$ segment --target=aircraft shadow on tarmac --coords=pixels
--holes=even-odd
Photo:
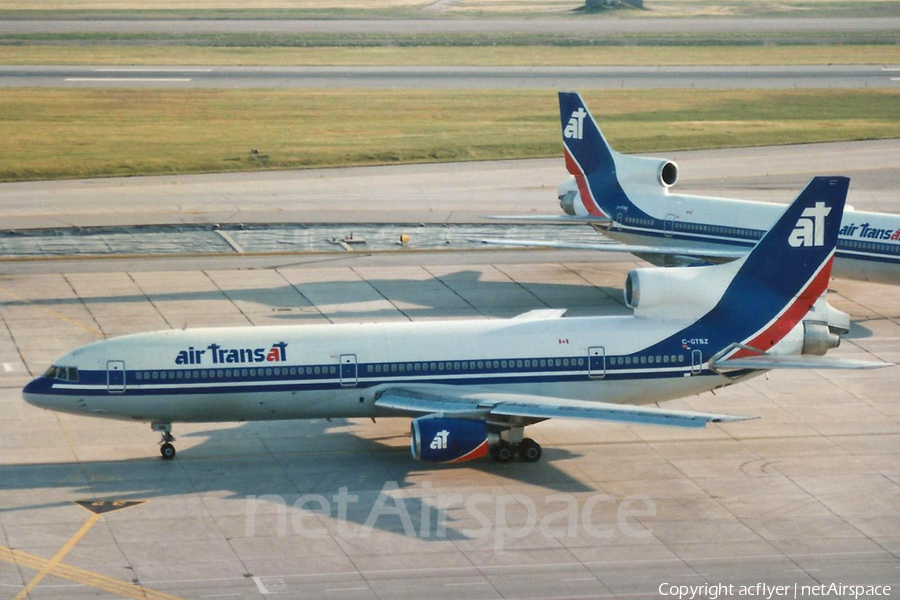
[[[382,279],[316,282],[270,287],[174,292],[149,292],[145,295],[141,290],[125,295],[85,295],[77,297],[24,300],[15,299],[0,301],[0,309],[29,305],[48,308],[71,306],[131,303],[147,303],[223,301],[252,303],[272,308],[271,317],[279,320],[300,322],[322,319],[315,306],[329,318],[344,319],[374,319],[398,316],[398,310],[408,317],[452,316],[455,309],[463,316],[471,316],[473,311],[490,316],[507,316],[538,308],[568,308],[579,314],[630,314],[621,301],[621,288],[583,284],[555,283],[519,283],[512,281],[481,281],[481,271],[463,270],[431,279]],[[367,310],[363,304],[388,301],[399,307]],[[363,303],[361,310],[351,310],[353,303]]]
[[[507,494],[500,487],[533,486],[547,489],[547,494],[597,493],[597,489],[575,478],[553,463],[578,456],[565,449],[546,447],[542,462],[497,464],[486,458],[452,466],[415,462],[409,455],[407,434],[391,434],[383,438],[362,438],[347,430],[347,421],[335,419],[330,423],[324,420],[244,423],[231,428],[215,428],[182,435],[180,439],[203,437],[202,443],[180,448],[178,458],[169,462],[157,458],[0,466],[0,497],[31,497],[28,492],[45,494],[58,500],[0,506],[0,513],[68,507],[74,500],[147,500],[190,495],[211,496],[236,503],[234,514],[244,515],[250,498],[257,498],[260,505],[284,503],[289,510],[302,495],[317,494],[331,502],[331,519],[338,518],[336,495],[344,488],[358,500],[347,505],[346,524],[357,529],[368,521],[373,530],[405,535],[402,519],[386,509],[373,523],[370,516],[377,505],[390,509],[398,506],[396,498],[400,495],[417,531],[421,529],[422,501],[435,508],[441,495],[463,494],[445,513],[446,536],[426,536],[422,539],[470,539],[454,526],[456,513],[468,521],[460,527],[473,529],[465,509],[465,499],[473,493]],[[428,510],[429,531],[436,532],[439,518],[436,510]],[[486,515],[493,514],[491,504],[482,507]],[[430,499],[422,500],[423,485]],[[147,433],[148,448],[154,439]],[[315,509],[320,505],[313,503],[306,506]],[[366,421],[364,427],[378,427]]]

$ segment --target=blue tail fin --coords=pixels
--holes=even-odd
[[[581,199],[590,215],[612,218],[617,208],[623,205],[630,208],[633,217],[646,217],[631,202],[621,186],[616,174],[616,163],[614,157],[614,152],[602,134],[579,94],[574,92],[558,92],[563,142],[567,169],[575,178]]]
[[[765,351],[775,345],[800,322],[827,288],[849,183],[847,177],[815,177],[788,208],[777,222],[746,257],[739,262],[740,266],[715,308],[698,322],[729,333],[733,339]]]

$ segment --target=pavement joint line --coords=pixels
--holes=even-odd
[[[58,577],[135,600],[183,600],[182,598],[131,583],[119,580],[59,562],[47,573]],[[42,570],[50,561],[42,557],[6,547],[0,545],[0,560],[34,570]]]
[[[44,311],[50,314],[56,318],[80,328],[87,332],[100,337],[105,337],[103,333],[98,330],[85,325],[79,322],[69,318],[51,309],[40,306],[0,286],[0,293],[3,293],[15,299],[16,300]]]

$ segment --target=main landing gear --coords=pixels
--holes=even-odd
[[[538,443],[529,438],[524,438],[517,444],[513,444],[505,440],[501,440],[497,445],[490,449],[490,453],[494,461],[501,463],[509,463],[517,453],[523,461],[532,463],[540,460],[542,456],[542,448]]]
[[[160,447],[160,452],[163,460],[170,460],[174,458],[176,454],[176,450],[174,446],[171,442],[175,442],[175,438],[171,433],[171,424],[167,423],[152,423],[151,426],[153,431],[157,431],[161,432],[161,439],[159,443]]]

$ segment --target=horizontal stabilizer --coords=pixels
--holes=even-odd
[[[591,243],[557,242],[542,240],[524,240],[485,238],[473,238],[468,241],[489,245],[580,250],[629,253],[641,255],[657,255],[689,257],[716,261],[733,260],[746,256],[748,250],[693,249],[678,247],[630,245],[611,242],[607,243]]]
[[[461,387],[459,396],[453,395],[454,390],[441,389],[434,392],[417,388],[392,388],[378,394],[375,404],[379,408],[413,415],[434,414],[464,418],[477,418],[495,422],[511,421],[525,418],[537,421],[555,418],[636,424],[645,424],[689,428],[702,428],[708,423],[730,422],[759,418],[753,417],[665,409],[647,406],[623,405],[611,403],[573,400],[551,397],[474,391]]]
[[[714,369],[753,369],[758,370],[781,369],[842,369],[853,370],[882,368],[892,366],[894,364],[884,362],[851,360],[825,356],[807,355],[794,355],[790,356],[774,355],[757,355],[711,362],[710,367]]]
[[[566,215],[487,215],[483,218],[498,220],[519,221],[529,221],[580,224],[587,223],[606,224],[610,224],[614,221],[607,217],[588,215],[584,216]]]

